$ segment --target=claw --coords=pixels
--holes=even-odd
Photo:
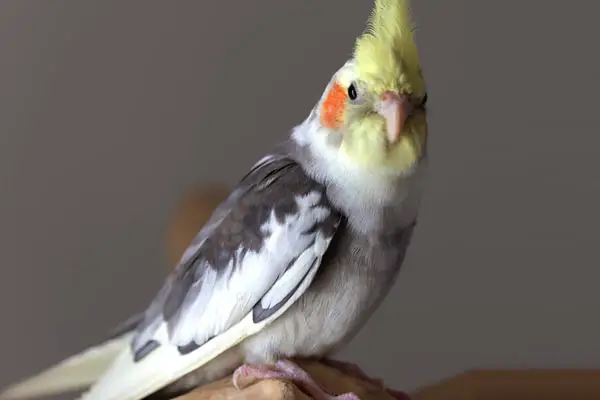
[[[287,360],[280,360],[274,366],[256,365],[245,364],[241,366],[234,372],[233,379],[233,383],[236,388],[240,390],[249,385],[248,380],[245,385],[241,382],[241,378],[253,378],[252,381],[267,379],[277,379],[288,380],[296,384],[303,391],[316,400],[360,400],[356,394],[352,393],[346,393],[338,395],[332,395],[325,392],[313,378],[309,374],[296,364]]]

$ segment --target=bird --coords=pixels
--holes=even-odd
[[[337,363],[332,357],[353,339],[385,299],[396,281],[413,237],[426,180],[428,160],[427,88],[419,59],[411,8],[408,0],[375,0],[365,30],[355,39],[352,54],[331,77],[309,115],[291,129],[287,137],[276,144],[250,168],[191,241],[184,254],[146,309],[120,326],[105,342],[75,355],[37,375],[12,386],[0,394],[1,400],[22,399],[81,389],[81,400],[129,400],[173,398],[197,387],[232,374],[234,384],[239,386],[243,377],[258,380],[274,378],[289,379],[314,398],[322,400],[357,400],[355,393],[328,394],[292,359],[311,358]]]

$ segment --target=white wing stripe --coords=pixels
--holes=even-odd
[[[226,272],[218,272],[212,268],[206,268],[201,282],[202,288],[197,289],[198,296],[190,304],[174,330],[171,343],[183,347],[192,340],[198,344],[202,344],[244,317],[245,313],[261,300],[265,294],[283,274],[293,260],[310,248],[318,233],[309,230],[330,215],[330,211],[325,207],[316,206],[322,198],[319,192],[312,192],[304,196],[295,197],[298,208],[297,213],[286,216],[283,221],[278,221],[274,212],[260,228],[265,235],[265,243],[259,252],[248,251],[243,253],[241,247],[237,252],[237,257],[232,258],[226,268]],[[271,295],[283,299],[294,287],[287,286],[283,282],[277,286],[282,293],[278,294],[273,290]],[[286,289],[290,289],[286,294],[282,292]]]

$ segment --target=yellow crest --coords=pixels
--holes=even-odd
[[[409,93],[422,93],[426,88],[421,74],[417,49],[414,39],[412,18],[408,0],[375,0],[375,5],[369,20],[366,32],[357,39],[355,44],[354,57],[357,73],[360,79],[368,84],[370,89],[376,93],[381,93],[387,90]]]

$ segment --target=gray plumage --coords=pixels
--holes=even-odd
[[[199,385],[224,377],[244,363],[273,364],[276,360],[294,357],[330,357],[353,338],[386,296],[396,280],[412,237],[422,192],[427,159],[426,142],[413,165],[393,173],[380,173],[346,162],[337,152],[343,140],[340,133],[323,127],[319,118],[322,98],[306,120],[294,129],[290,138],[258,162],[217,209],[186,250],[175,269],[145,312],[133,317],[115,331],[113,336],[126,338],[127,346],[100,383],[93,386],[87,399],[122,398],[171,398]],[[184,358],[195,354],[202,360],[211,360],[194,370],[183,368]],[[47,380],[59,374],[58,370],[30,386],[41,392]],[[148,374],[156,374],[158,383],[139,388]],[[30,389],[24,384],[6,398],[17,398]],[[353,65],[350,60],[338,73],[352,73]],[[93,367],[92,373],[104,372],[105,360]],[[226,336],[232,345],[210,343]],[[164,374],[156,369],[164,362],[182,365],[168,365]],[[89,385],[91,373],[79,383]],[[65,363],[72,370],[79,360]],[[414,113],[424,112],[424,108],[416,107]],[[237,333],[227,333],[239,326]],[[82,356],[98,359],[94,354]]]
[[[311,193],[324,194],[318,204],[330,211],[328,217],[306,230],[334,236],[311,286],[285,313],[269,326],[160,393],[179,393],[195,386],[226,376],[242,363],[274,363],[277,359],[289,357],[322,357],[331,355],[352,339],[379,305],[395,282],[409,245],[416,222],[416,206],[419,200],[422,171],[399,181],[394,194],[388,202],[373,206],[379,210],[368,209],[372,219],[354,220],[341,210],[352,206],[338,198],[352,195],[332,182],[318,182],[309,175],[318,161],[313,158],[309,149],[292,140],[286,142],[256,165],[227,200],[220,207],[186,252],[175,274],[165,286],[138,329],[133,344],[134,351],[139,351],[148,341],[148,331],[155,321],[166,319],[172,333],[176,328],[177,322],[195,297],[193,286],[201,287],[203,268],[215,268],[219,277],[225,279],[225,274],[237,273],[224,267],[233,259],[236,266],[243,262],[243,255],[246,249],[259,250],[261,241],[260,226],[265,224],[272,212],[279,219],[296,215],[298,210],[293,198]],[[353,228],[352,224],[373,224],[365,233]],[[192,347],[202,346],[203,342],[195,342]],[[245,309],[237,315],[245,314],[249,309]],[[245,250],[236,253],[240,246]],[[423,156],[421,167],[426,163]],[[230,323],[238,322],[230,318]]]
[[[245,177],[231,195],[219,208],[193,241],[179,263],[146,313],[132,342],[132,348],[134,355],[146,351],[148,343],[156,343],[154,335],[161,323],[166,324],[167,330],[182,354],[187,354],[233,325],[254,308],[256,323],[274,311],[278,304],[263,307],[262,298],[280,276],[284,275],[305,251],[315,245],[318,234],[330,240],[338,226],[341,216],[329,203],[323,186],[308,178],[299,164],[288,156],[272,154],[256,165]],[[280,232],[270,226],[286,224],[290,228],[284,231],[289,237],[283,236],[276,255],[264,256],[267,239]],[[233,283],[253,277],[257,282],[246,281],[242,287],[232,288]],[[293,288],[285,288],[280,300],[286,297]],[[301,208],[300,201],[310,201],[306,210]],[[255,263],[254,258],[266,261],[266,257],[273,263]],[[241,297],[230,302],[226,301],[233,296]],[[209,318],[203,322],[202,317],[207,314]],[[300,228],[299,236],[293,233]]]

